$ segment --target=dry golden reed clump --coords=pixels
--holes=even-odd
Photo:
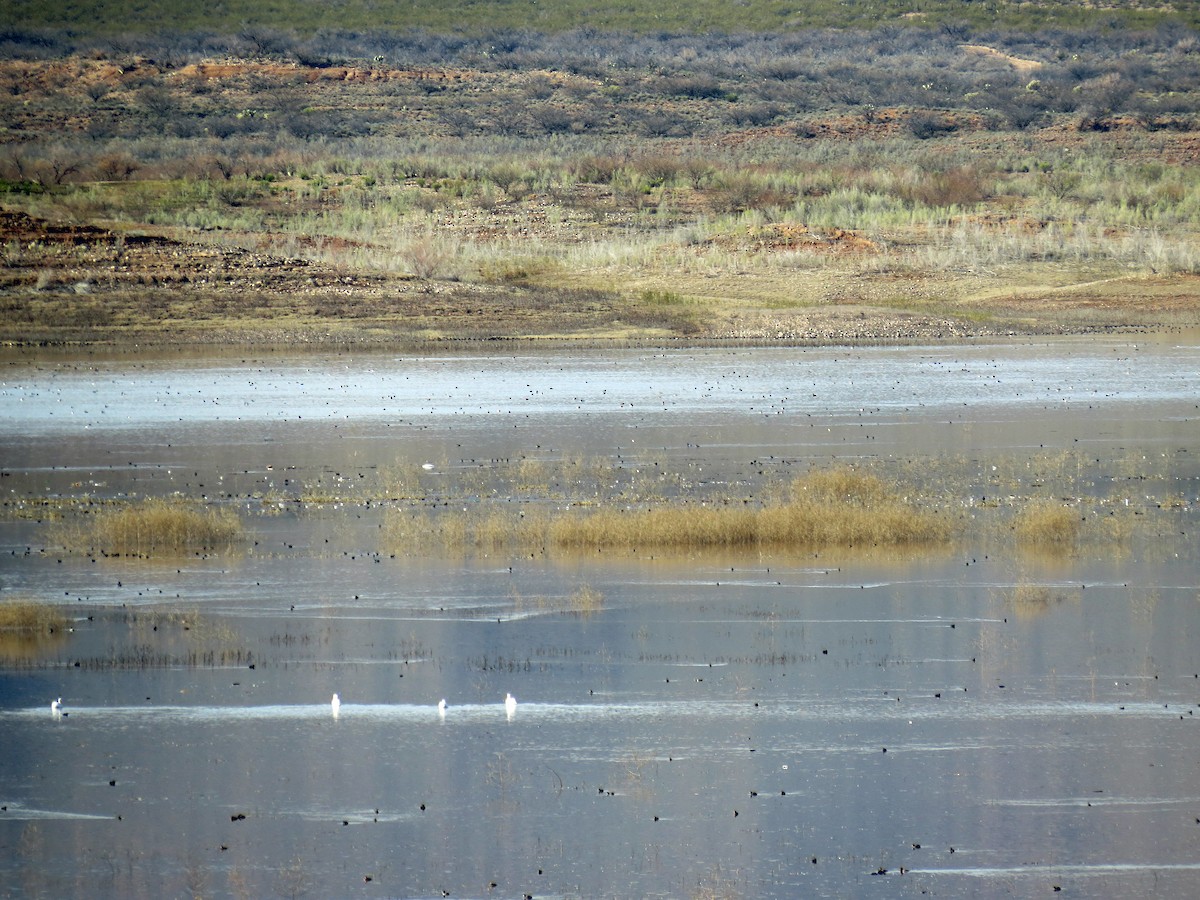
[[[1013,528],[1017,540],[1024,544],[1058,548],[1066,548],[1075,544],[1081,530],[1081,519],[1078,512],[1058,502],[1048,499],[1038,499],[1030,502],[1015,518]]]
[[[227,509],[201,508],[192,504],[157,500],[149,500],[101,514],[73,540],[85,544],[91,551],[112,555],[143,557],[219,550],[231,546],[241,536],[241,523],[236,513]]]
[[[48,604],[25,599],[10,599],[0,603],[0,632],[35,634],[51,633],[66,628],[67,620],[60,610]]]
[[[879,477],[846,467],[812,473],[796,480],[784,501],[760,507],[730,507],[666,505],[637,510],[604,510],[579,517],[562,517],[551,524],[549,538],[552,545],[582,549],[597,547],[654,547],[684,550],[712,547],[743,548],[747,547],[884,546],[937,542],[947,540],[951,530],[942,518],[922,510],[897,495],[896,491]]]
[[[760,503],[689,502],[651,497],[645,505],[630,507],[613,500],[599,507],[558,509],[523,504],[518,508],[481,507],[436,513],[429,510],[398,512],[389,517],[385,532],[389,545],[409,550],[442,550],[492,552],[519,550],[543,553],[552,549],[586,551],[607,548],[674,550],[684,552],[713,548],[746,549],[776,549],[822,547],[884,547],[945,542],[953,533],[947,517],[927,511],[899,494],[895,487],[880,477],[847,467],[809,473],[793,482],[778,498]]]

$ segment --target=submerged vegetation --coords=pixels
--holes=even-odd
[[[1069,593],[1052,588],[1044,584],[1022,581],[1000,595],[998,599],[1012,609],[1014,615],[1020,618],[1034,618],[1045,614],[1056,606],[1079,599],[1078,592]]]
[[[589,618],[604,609],[604,594],[590,585],[582,585],[566,596],[552,597],[541,595],[530,597],[517,593],[512,594],[514,608],[519,611],[555,612]]]

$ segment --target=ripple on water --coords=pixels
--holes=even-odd
[[[1043,719],[1060,723],[1074,719],[1094,720],[1101,717],[1179,717],[1173,712],[1154,702],[1116,704],[1079,701],[954,702],[870,694],[848,699],[830,700],[815,696],[782,701],[762,701],[697,699],[567,703],[521,701],[517,718],[544,724],[612,720],[753,720],[764,723],[807,719],[816,722],[914,721],[929,720],[968,722]],[[51,716],[43,707],[0,711],[0,719],[45,720],[56,726],[152,725],[156,722],[254,722],[325,719],[332,717],[328,701],[319,704],[231,705],[207,705],[71,706],[69,721]],[[437,704],[352,703],[342,699],[338,718],[404,722],[423,722],[440,718]],[[506,715],[503,701],[491,703],[448,703],[445,719],[463,722],[489,722]]]
[[[79,820],[88,821],[110,821],[113,816],[108,816],[73,812],[59,809],[43,809],[32,807],[26,807],[18,803],[8,802],[0,812],[0,822],[5,821]]]

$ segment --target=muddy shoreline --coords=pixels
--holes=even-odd
[[[1168,336],[1200,329],[1200,322],[1130,322],[1106,324],[995,328],[970,326],[951,321],[902,321],[883,317],[863,320],[848,326],[834,317],[818,316],[799,321],[789,320],[785,328],[774,322],[756,323],[735,334],[688,337],[627,336],[615,339],[564,334],[533,337],[509,335],[446,337],[423,339],[401,332],[391,334],[271,329],[216,331],[183,337],[138,331],[102,336],[83,333],[6,339],[0,342],[0,359],[19,359],[37,355],[81,353],[118,356],[180,352],[189,352],[206,357],[225,353],[368,352],[449,353],[503,353],[515,350],[698,349],[792,347],[870,347],[962,344],[1040,338],[1106,336]]]

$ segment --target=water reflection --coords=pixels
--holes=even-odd
[[[61,630],[28,632],[22,631],[8,631],[0,630],[0,660],[5,660],[7,665],[34,664],[64,646],[69,636],[67,632]]]

